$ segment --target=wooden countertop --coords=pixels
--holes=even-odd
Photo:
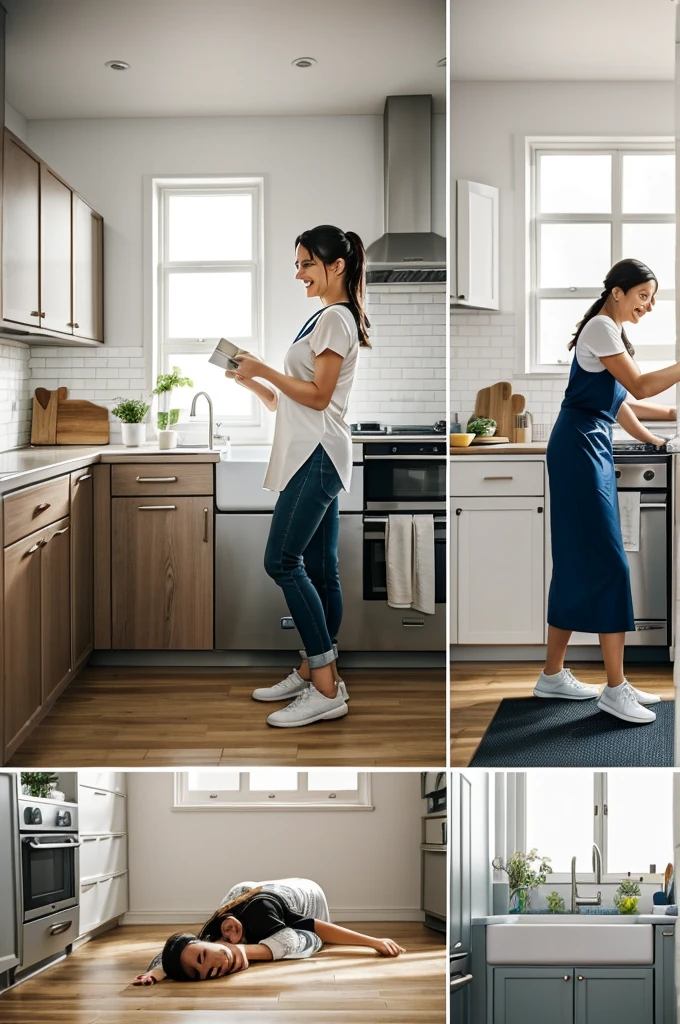
[[[548,441],[539,441],[528,443],[517,443],[477,445],[473,444],[467,447],[451,447],[450,452],[451,456],[466,455],[483,455],[488,456],[509,455],[546,454]]]

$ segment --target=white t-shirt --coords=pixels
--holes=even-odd
[[[272,450],[263,487],[273,491],[282,491],[295,473],[321,443],[336,468],[344,489],[349,491],[352,471],[352,445],[350,428],[345,418],[358,360],[359,342],[357,326],[352,311],[346,306],[337,303],[322,310],[312,330],[289,348],[284,361],[284,373],[305,381],[313,381],[315,357],[328,349],[344,357],[338,379],[328,407],[324,410],[315,410],[294,401],[280,392],[279,397]]]
[[[576,356],[579,367],[588,372],[602,372],[605,368],[600,360],[602,356],[606,357],[623,353],[626,349],[621,336],[621,328],[609,317],[605,315],[596,315],[584,327],[578,339],[576,347]]]

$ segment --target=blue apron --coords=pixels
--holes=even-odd
[[[344,306],[351,309],[351,303],[340,302],[324,306],[316,311],[305,323],[294,340],[293,344],[310,334],[316,325],[317,322],[322,313],[332,306],[337,305]]]
[[[547,467],[549,479],[553,570],[548,602],[548,624],[562,629],[594,633],[626,632],[635,628],[627,557],[623,545],[620,522],[612,444],[612,428],[627,392],[607,370],[588,372],[581,368],[574,353],[567,390],[547,447]]]

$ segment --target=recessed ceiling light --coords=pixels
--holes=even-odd
[[[317,63],[316,59],[309,57],[301,57],[293,60],[291,65],[301,68],[309,68],[313,66]]]
[[[123,71],[129,69],[130,67],[129,63],[121,60],[112,60],[106,62],[105,65],[107,67],[117,71]]]
[[[439,67],[446,67],[447,62],[447,58],[445,57],[443,58],[442,58],[438,61],[436,66]]]

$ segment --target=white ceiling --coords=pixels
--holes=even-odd
[[[548,80],[646,80],[672,80],[674,76],[675,4],[668,0],[507,0],[451,0],[451,28],[452,48],[450,67],[452,79],[473,81]]]
[[[435,64],[445,56],[445,0],[279,0],[1,0],[8,12],[6,100],[28,119],[166,116],[381,114],[387,94],[430,93],[436,97],[436,110],[445,110],[446,71]],[[303,72],[290,64],[300,56],[316,57],[318,66]],[[110,59],[126,60],[132,68],[117,73],[103,66]]]

